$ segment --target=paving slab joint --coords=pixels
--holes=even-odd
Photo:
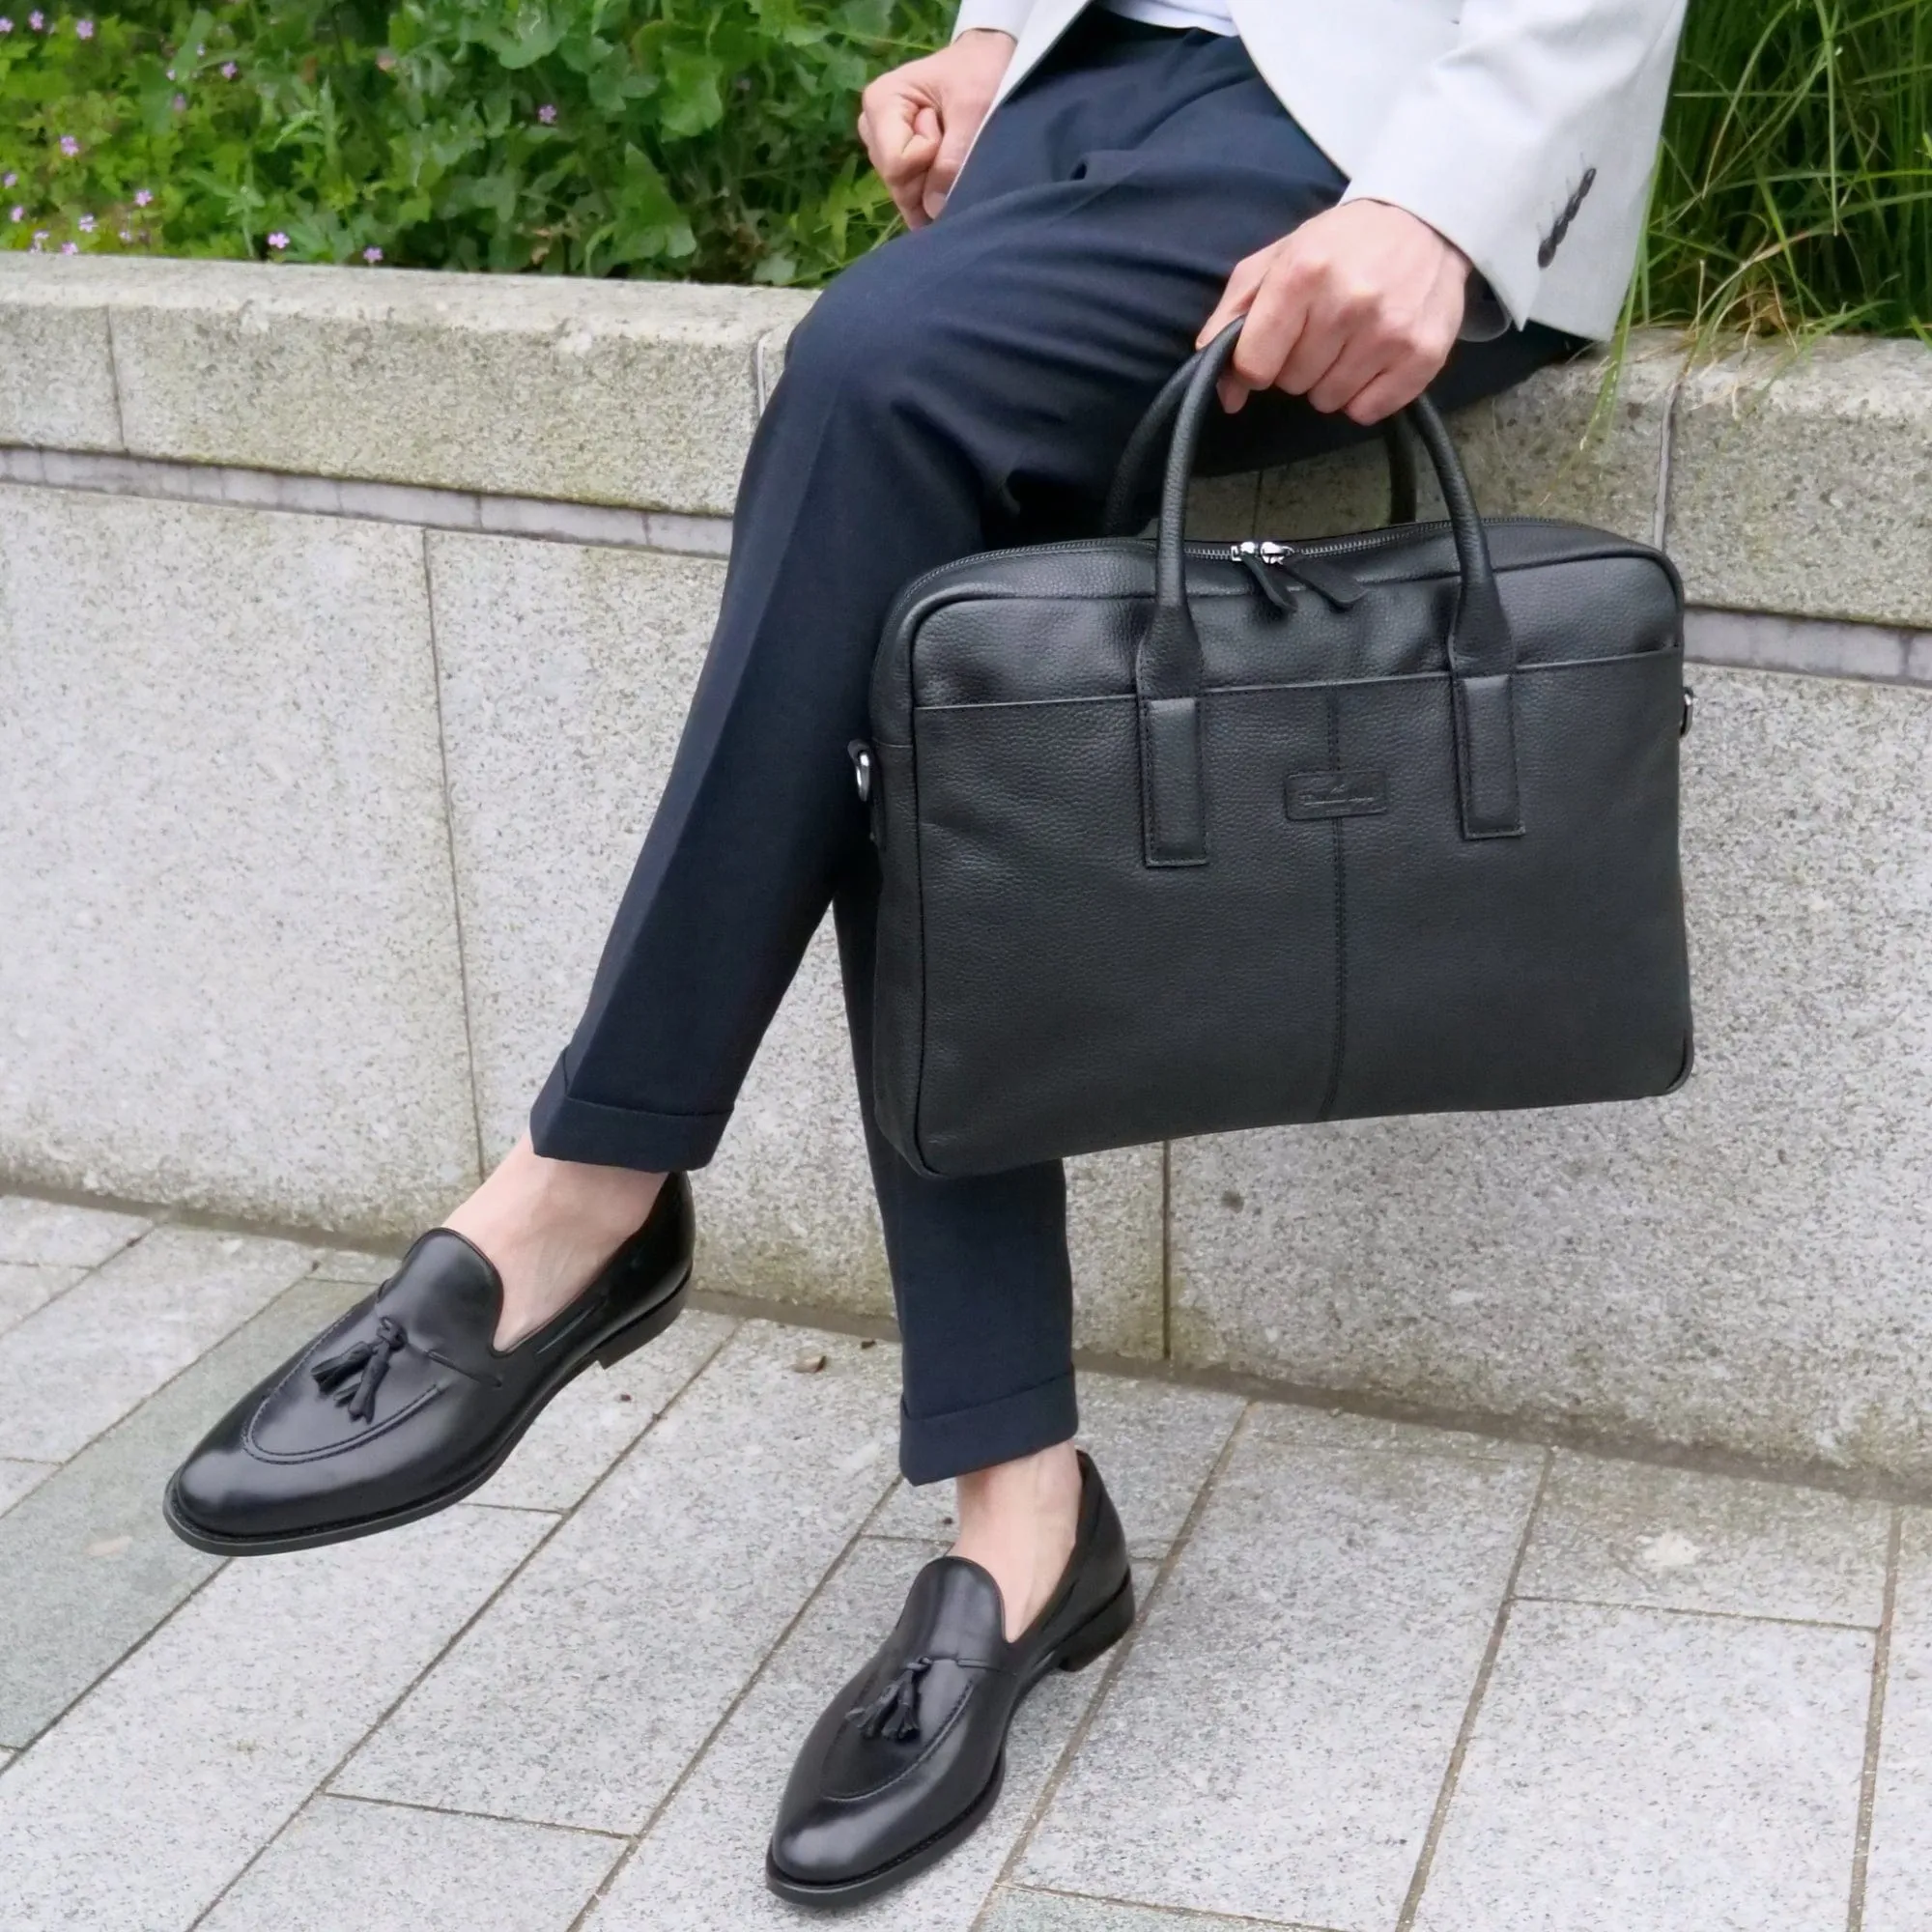
[[[1524,1514],[1523,1525],[1488,1640],[1420,1849],[1408,1888],[1396,1920],[1395,1932],[1411,1932],[1427,1889],[1440,1840],[1509,1625],[1518,1585],[1550,1482],[1554,1457],[1545,1452],[1534,1496]]]
[[[1152,1580],[1139,1596],[1134,1623],[1100,1664],[1102,1677],[1062,1747],[968,1931],[987,1932],[989,1918],[1003,1889],[1013,1883],[1036,1831],[1054,1801],[1067,1769],[1079,1753],[1096,1719],[1131,1655],[1165,1586],[1181,1558],[1218,1481],[1244,1434],[1252,1407],[1249,1404],[1234,1421],[1170,1545],[1154,1570]]]
[[[1874,1647],[1871,1687],[1847,1918],[1847,1932],[1864,1932],[1866,1894],[1883,1731],[1902,1551],[1903,1510],[1893,1508],[1888,1529],[1884,1604]]]

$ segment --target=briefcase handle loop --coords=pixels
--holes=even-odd
[[[1195,366],[1192,357],[1177,367],[1142,413],[1118,461],[1110,484],[1103,516],[1102,534],[1109,537],[1133,536],[1144,526],[1146,516],[1137,514],[1150,475],[1163,459],[1175,416]],[[1413,440],[1400,412],[1379,425],[1389,475],[1388,525],[1412,524],[1418,518],[1418,484]]]
[[[1163,478],[1156,534],[1154,610],[1136,655],[1135,683],[1140,707],[1145,853],[1150,866],[1193,866],[1207,863],[1207,819],[1201,759],[1199,702],[1203,674],[1200,641],[1187,600],[1182,540],[1186,497],[1203,424],[1242,325],[1237,318],[1184,366]],[[1430,457],[1440,487],[1458,562],[1459,584],[1444,652],[1449,671],[1463,834],[1467,838],[1510,838],[1521,833],[1514,725],[1515,647],[1498,590],[1485,527],[1452,440],[1433,403],[1423,395],[1403,413]],[[1354,621],[1376,622],[1376,600],[1371,597],[1350,613]]]

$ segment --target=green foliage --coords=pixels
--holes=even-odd
[[[1783,331],[1819,325],[1923,334],[1932,324],[1932,3],[1915,0],[1690,0],[1634,312],[1637,318]]]
[[[820,280],[886,232],[894,212],[853,139],[856,96],[867,75],[943,37],[942,7],[928,0],[253,0],[199,11],[131,0],[97,14],[30,14],[27,0],[0,40],[0,233],[13,245],[308,260],[785,282]]]
[[[196,9],[161,0],[119,0],[110,11],[38,14],[0,0],[0,241],[16,247],[121,250],[811,284],[888,233],[894,213],[851,133],[856,95],[866,75],[942,41],[952,0],[245,0]],[[1815,325],[1922,331],[1932,323],[1932,0],[1692,0],[1633,317],[1780,329]]]

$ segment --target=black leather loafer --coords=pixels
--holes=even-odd
[[[679,1313],[689,1289],[695,1227],[688,1180],[668,1176],[647,1219],[580,1296],[542,1328],[506,1352],[492,1346],[501,1305],[501,1281],[490,1261],[464,1236],[443,1228],[418,1237],[392,1277],[242,1400],[191,1454],[168,1485],[163,1506],[167,1522],[185,1542],[219,1555],[276,1553],[334,1543],[410,1522],[462,1499],[495,1473],[552,1396],[594,1361],[610,1365],[662,1332]]]
[[[1002,1786],[1008,1732],[1021,1700],[1052,1668],[1081,1669],[1122,1637],[1133,1622],[1134,1597],[1124,1535],[1097,1472],[1083,1451],[1080,1526],[1066,1575],[1033,1625],[1011,1644],[1005,1639],[1001,1593],[987,1571],[964,1558],[941,1556],[919,1572],[895,1630],[867,1666],[845,1686],[812,1729],[789,1777],[766,1858],[767,1884],[774,1892],[798,1903],[838,1906],[856,1903],[912,1878],[964,1840],[991,1810]]]

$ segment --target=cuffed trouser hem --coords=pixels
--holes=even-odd
[[[909,1483],[926,1484],[1021,1458],[1071,1438],[1079,1427],[1074,1374],[1069,1370],[1043,1383],[998,1400],[932,1417],[913,1417],[901,1403],[900,1467]]]
[[[693,1170],[706,1165],[715,1153],[730,1117],[730,1111],[702,1114],[668,1114],[602,1105],[570,1095],[564,1060],[560,1055],[532,1107],[529,1123],[535,1152],[549,1158],[659,1173]]]

